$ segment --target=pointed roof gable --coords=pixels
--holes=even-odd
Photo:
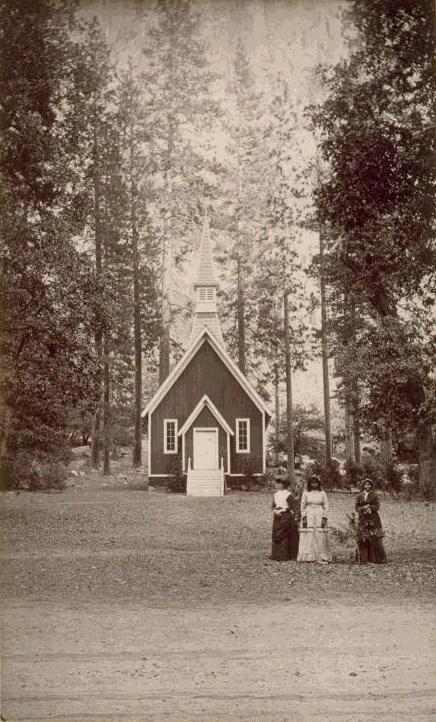
[[[179,436],[185,434],[200,413],[205,407],[209,409],[213,415],[225,431],[232,436],[234,436],[234,432],[220,413],[216,407],[206,394],[205,394],[190,415],[181,428],[178,433]]]
[[[201,332],[176,365],[170,374],[156,392],[142,412],[142,417],[145,417],[148,413],[152,413],[179,377],[203,344],[207,340],[237,381],[260,411],[269,417],[268,422],[272,416],[272,414],[267,405],[233,361],[224,349],[218,340],[211,332],[209,328],[205,326]]]

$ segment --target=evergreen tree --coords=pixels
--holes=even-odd
[[[354,344],[361,387],[360,419],[381,437],[389,429],[415,431],[419,444],[421,485],[427,487],[436,484],[436,446],[431,430],[435,391],[430,370],[434,365],[434,333],[428,311],[433,301],[435,285],[430,269],[434,263],[434,119],[435,115],[433,61],[434,35],[434,5],[426,0],[416,2],[380,0],[371,3],[354,0],[349,17],[357,31],[357,41],[349,58],[324,75],[330,95],[314,116],[321,133],[321,150],[330,170],[318,194],[318,206],[323,221],[329,225],[332,236],[329,282],[358,310],[357,326],[360,330]],[[341,370],[349,363],[342,348]]]
[[[274,383],[278,384],[283,374],[286,386],[288,471],[292,477],[294,473],[293,411],[292,394],[292,370],[303,367],[307,351],[305,346],[304,299],[297,248],[301,231],[298,200],[302,192],[302,182],[298,172],[297,160],[298,148],[295,132],[295,118],[289,100],[287,85],[283,78],[278,77],[271,108],[269,128],[267,134],[267,144],[272,175],[270,182],[261,248],[257,261],[258,270],[255,285],[258,290],[257,321],[255,335],[258,356],[274,368]]]
[[[104,265],[110,240],[105,230],[110,230],[110,211],[104,192],[110,184],[108,180],[112,175],[113,133],[113,111],[110,106],[113,99],[113,70],[108,47],[98,20],[94,18],[90,23],[84,24],[77,48],[78,59],[73,68],[73,80],[66,117],[66,142],[75,161],[76,175],[72,208],[80,224],[82,241],[94,260],[96,280],[102,288],[102,307],[105,317],[100,319],[95,316],[95,350],[99,363],[99,373],[96,385],[96,393],[101,400],[95,411],[92,432],[92,466],[99,468],[101,454],[103,397],[105,401],[104,423],[106,428],[108,423],[108,401],[107,397],[108,373],[108,340],[105,334],[111,313],[111,287],[104,273]],[[106,471],[108,466],[108,428],[103,433]]]
[[[263,144],[264,124],[263,111],[264,99],[258,90],[243,41],[239,38],[236,46],[233,63],[233,76],[228,88],[230,96],[227,119],[224,124],[229,138],[227,150],[228,160],[221,190],[221,201],[219,205],[220,224],[226,235],[227,242],[226,253],[222,256],[223,274],[225,281],[223,299],[225,303],[224,326],[226,331],[225,338],[243,374],[253,373],[255,362],[253,351],[253,320],[254,302],[257,292],[253,284],[253,278],[257,247],[261,234],[262,221],[266,206],[266,192],[268,181],[267,159]]]
[[[74,184],[74,159],[65,140],[66,127],[65,110],[68,106],[71,83],[71,69],[77,65],[77,46],[71,39],[71,33],[76,27],[74,17],[75,5],[42,0],[37,3],[20,0],[1,3],[1,30],[2,64],[1,76],[3,151],[2,179],[3,283],[3,422],[2,453],[26,449],[35,455],[57,453],[65,447],[68,436],[68,421],[71,410],[84,403],[92,407],[95,400],[94,388],[96,367],[90,340],[93,318],[88,309],[100,307],[98,287],[86,256],[75,243],[80,226],[71,210],[71,189]]]
[[[157,313],[158,301],[158,292],[156,281],[158,274],[158,251],[148,210],[152,197],[151,177],[152,163],[149,147],[149,138],[147,126],[147,115],[141,91],[141,85],[130,62],[127,69],[121,74],[117,95],[117,124],[120,134],[124,191],[124,234],[126,241],[125,257],[128,264],[127,276],[130,288],[130,301],[127,305],[131,318],[126,318],[123,327],[133,330],[134,382],[134,438],[132,459],[134,468],[141,466],[142,430],[142,360],[144,352],[149,359],[160,331],[160,318]]]

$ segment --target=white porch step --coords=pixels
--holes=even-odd
[[[201,497],[208,496],[222,496],[224,492],[223,476],[222,471],[218,469],[194,470],[188,470],[187,481],[187,496],[197,496]]]

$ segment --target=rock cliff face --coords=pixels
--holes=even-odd
[[[346,3],[339,0],[294,0],[287,1],[275,0],[195,0],[195,6],[203,17],[204,39],[208,47],[211,61],[218,66],[221,74],[225,74],[238,38],[242,37],[255,71],[262,76],[268,64],[289,69],[289,62],[293,74],[312,68],[321,62],[328,61],[334,64],[344,51],[341,29],[340,14]],[[147,29],[153,26],[154,19],[150,4],[129,0],[84,0],[82,14],[87,19],[96,15],[105,27],[110,41],[116,45],[120,62],[132,54],[137,62],[141,62],[141,50],[146,39]]]

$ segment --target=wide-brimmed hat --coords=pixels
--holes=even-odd
[[[372,488],[373,486],[374,488],[374,483],[371,478],[366,478],[362,480],[361,485],[362,489],[364,487],[365,483],[370,483]]]

